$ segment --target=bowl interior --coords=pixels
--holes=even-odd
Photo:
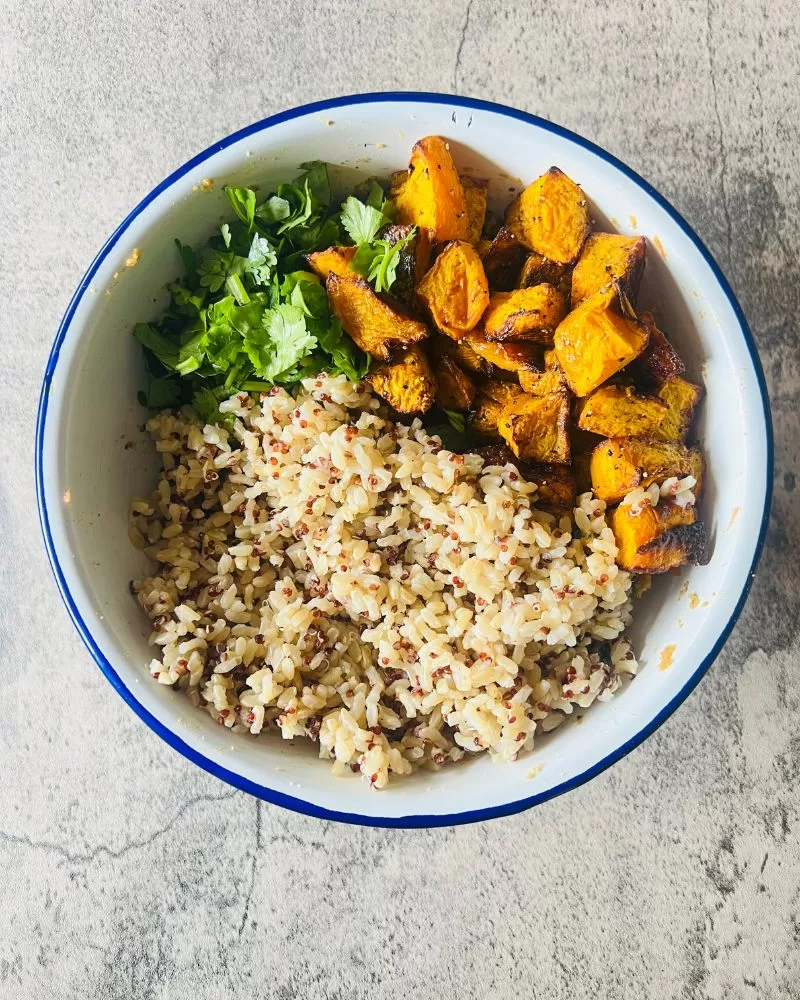
[[[111,680],[149,722],[190,757],[251,790],[307,811],[332,812],[373,823],[417,816],[420,822],[444,822],[500,811],[585,778],[651,728],[692,683],[733,618],[756,552],[767,497],[768,433],[759,378],[735,308],[703,254],[678,220],[629,174],[588,146],[550,127],[485,106],[398,97],[308,110],[288,119],[252,129],[196,159],[157,188],[120,228],[98,257],[73,301],[51,364],[41,417],[40,473],[44,528],[76,623]],[[357,778],[333,778],[312,747],[231,736],[179,695],[149,679],[148,623],[128,591],[128,581],[145,570],[145,560],[128,544],[126,518],[130,498],[152,491],[159,463],[141,426],[147,417],[135,400],[143,369],[131,325],[154,317],[167,300],[163,286],[181,270],[173,238],[190,243],[205,239],[228,213],[222,183],[250,184],[264,191],[295,173],[302,162],[319,157],[335,164],[334,179],[344,190],[354,178],[387,174],[405,166],[413,140],[431,132],[450,137],[458,165],[490,180],[491,206],[500,211],[519,187],[555,163],[583,185],[599,226],[648,237],[648,262],[640,302],[651,308],[687,362],[690,376],[707,387],[697,432],[709,466],[702,510],[713,546],[710,564],[660,579],[637,608],[633,636],[642,667],[640,675],[620,696],[563,725],[530,756],[501,767],[484,755],[462,767],[403,780],[376,794]]]

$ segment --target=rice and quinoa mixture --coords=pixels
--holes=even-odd
[[[192,703],[234,732],[257,734],[277,729],[286,740],[302,735],[314,741],[337,773],[361,772],[374,787],[421,767],[435,769],[481,751],[509,761],[533,746],[535,733],[553,730],[577,709],[609,698],[638,667],[624,630],[630,621],[632,577],[615,564],[617,550],[602,501],[584,493],[572,517],[557,518],[536,508],[536,487],[523,479],[513,465],[486,467],[480,455],[450,453],[416,421],[407,426],[395,424],[367,386],[324,375],[306,381],[296,398],[278,387],[258,398],[239,393],[220,407],[236,419],[233,440],[220,426],[202,426],[189,410],[161,412],[146,424],[164,464],[154,496],[131,504],[130,537],[157,565],[154,575],[131,584],[149,618],[159,654],[149,666],[153,677],[184,692]]]

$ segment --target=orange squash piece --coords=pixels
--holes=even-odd
[[[651,313],[643,311],[638,317],[648,331],[648,343],[646,349],[633,363],[632,370],[638,382],[647,389],[658,386],[672,378],[682,375],[685,371],[685,366],[665,335],[657,327]]]
[[[461,179],[466,200],[468,220],[468,228],[467,241],[476,246],[480,242],[485,222],[488,199],[488,180],[465,175]]]
[[[566,391],[537,397],[524,394],[514,400],[503,409],[498,421],[498,431],[517,458],[530,461],[559,464],[568,464],[570,460],[570,443],[568,431],[569,399]]]
[[[572,270],[570,266],[549,260],[540,254],[532,251],[524,261],[519,278],[519,287],[524,288],[530,287],[544,283],[550,284],[557,288],[567,302],[570,298]]]
[[[463,185],[454,165],[448,142],[440,136],[428,136],[418,141],[413,147],[408,172],[390,193],[396,207],[396,220],[401,223],[412,224],[426,230],[432,241],[466,240],[469,235],[469,220],[467,202]]]
[[[494,291],[510,291],[517,286],[520,273],[526,254],[526,249],[506,227],[502,227],[491,242],[487,246],[482,240],[480,253],[490,287]]]
[[[667,412],[652,435],[656,438],[665,441],[680,442],[684,440],[690,428],[696,407],[702,396],[702,388],[679,377],[674,377],[663,383],[658,390],[657,396],[666,406]]]
[[[557,367],[541,372],[522,369],[517,372],[521,388],[527,393],[534,396],[543,396],[563,391],[567,388],[563,375]]]
[[[498,422],[505,407],[523,396],[522,390],[516,384],[497,381],[490,381],[478,389],[474,402],[474,409],[470,418],[470,425],[475,432],[483,436],[499,438]]]
[[[573,392],[580,397],[588,395],[643,352],[647,344],[648,331],[637,319],[629,304],[616,285],[612,285],[586,299],[568,314],[556,329],[554,343],[558,361]]]
[[[482,263],[475,249],[468,243],[461,241],[453,241],[444,248],[420,283],[417,292],[418,298],[439,330],[456,340],[461,339],[478,324],[489,302],[488,284]]]
[[[427,411],[433,404],[437,388],[436,379],[423,349],[416,345],[411,345],[397,353],[391,363],[381,363],[374,367],[367,378],[374,392],[388,402],[397,412],[405,414],[421,413]]]
[[[559,264],[570,264],[577,259],[590,229],[588,205],[581,188],[557,167],[552,167],[521,192],[508,208],[506,215],[506,226],[524,246]]]
[[[532,287],[506,292],[497,292],[492,295],[484,317],[483,327],[485,339],[498,341],[515,340],[526,340],[545,345],[552,345],[555,328],[566,315],[566,305],[560,292],[550,284],[541,284]]]
[[[703,459],[699,450],[678,444],[643,439],[625,438],[615,438],[602,441],[594,449],[591,456],[590,467],[592,486],[597,497],[607,502],[622,500],[628,493],[640,486],[646,488],[655,483],[661,483],[673,476],[680,478],[691,475],[698,481],[694,493],[699,493],[702,486],[703,468]]]
[[[355,273],[350,269],[350,264],[356,252],[356,246],[333,246],[324,250],[309,254],[306,257],[308,264],[317,275],[325,281],[330,273],[341,277],[356,277]]]
[[[435,374],[438,386],[436,398],[437,404],[443,408],[453,410],[468,410],[474,401],[476,391],[476,385],[469,375],[460,368],[453,359],[447,356],[442,356],[435,369]]]
[[[502,342],[490,341],[483,337],[479,331],[474,331],[467,335],[464,341],[471,349],[491,365],[504,371],[516,373],[522,370],[538,370],[538,356],[541,352],[536,345],[529,342],[509,341]]]
[[[611,525],[618,548],[617,562],[624,569],[634,573],[658,574],[689,564],[693,565],[702,564],[706,561],[707,540],[703,524],[697,520],[695,506],[680,507],[674,504],[662,501],[655,507],[646,507],[635,515],[629,505],[620,505],[611,515]]]
[[[483,376],[491,374],[491,365],[472,348],[465,339],[456,341],[449,337],[437,333],[432,337],[431,346],[434,355],[438,357],[450,357],[462,370],[477,375]]]
[[[326,289],[331,308],[342,324],[343,328],[362,350],[379,359],[388,360],[392,349],[420,341],[428,336],[427,327],[397,304],[390,304],[377,295],[366,280],[356,277],[344,278],[331,273],[326,280]]]
[[[594,233],[587,238],[572,274],[571,301],[574,308],[587,298],[616,280],[624,294],[631,302],[635,302],[645,265],[646,243],[643,237],[630,237],[609,233]]]
[[[578,427],[606,438],[658,436],[659,424],[668,417],[668,406],[663,400],[653,396],[641,396],[630,386],[614,385],[603,385],[583,400],[579,412]]]

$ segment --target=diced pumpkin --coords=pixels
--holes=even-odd
[[[516,373],[524,369],[533,370],[538,370],[537,360],[540,352],[535,345],[529,342],[506,341],[502,342],[488,341],[479,332],[475,331],[466,336],[464,342],[476,353],[492,365],[504,371]]]
[[[557,288],[562,295],[565,301],[569,301],[571,292],[571,278],[572,270],[570,266],[549,260],[540,254],[532,251],[526,258],[521,270],[519,280],[519,287],[523,288],[532,287],[543,283],[550,284]]]
[[[566,391],[539,397],[524,394],[513,401],[503,409],[498,422],[498,427],[500,434],[517,457],[523,460],[559,464],[568,464],[570,460],[570,445],[568,432],[569,400]]]
[[[423,413],[433,405],[437,387],[436,380],[424,351],[416,344],[398,351],[393,360],[387,363],[380,363],[373,368],[367,378],[374,392],[388,402],[397,412],[405,414]]]
[[[524,395],[520,387],[512,383],[490,381],[478,389],[474,402],[474,409],[470,418],[470,425],[475,432],[481,435],[494,438],[499,438],[498,422],[505,407]]]
[[[476,388],[475,384],[468,374],[461,369],[451,357],[442,356],[435,367],[435,374],[438,386],[436,398],[437,404],[443,408],[453,410],[466,410],[470,408],[475,398]]]
[[[487,375],[491,373],[491,364],[483,358],[470,346],[466,340],[456,341],[449,337],[437,333],[432,337],[431,346],[434,355],[438,357],[450,357],[461,369],[476,375]]]
[[[566,390],[566,383],[560,370],[556,368],[540,372],[523,369],[518,372],[519,383],[522,389],[527,393],[534,396],[543,396]]]
[[[633,364],[632,370],[638,382],[646,389],[650,389],[685,373],[685,366],[666,337],[657,327],[650,312],[642,312],[638,317],[647,329],[649,335],[647,347]]]
[[[415,290],[429,266],[431,255],[431,244],[426,231],[418,228],[414,235],[400,252],[395,281],[391,290],[393,296],[409,306],[413,304]],[[387,242],[394,244],[408,237],[415,227],[407,224],[396,224],[388,227],[382,236]]]
[[[698,481],[694,493],[699,493],[702,485],[703,459],[699,450],[687,448],[682,445],[651,440],[627,438],[616,438],[602,441],[593,449],[590,465],[592,485],[597,497],[608,502],[620,501],[630,492],[640,486],[646,488],[654,483],[661,483],[673,476],[680,478],[691,475]]]
[[[523,190],[512,203],[506,213],[506,226],[524,246],[557,263],[570,264],[577,259],[590,229],[588,205],[581,188],[557,167],[551,167],[548,171]]]
[[[427,326],[408,313],[398,304],[391,304],[376,294],[368,282],[361,278],[343,278],[330,273],[325,284],[329,302],[334,313],[340,319],[343,328],[361,349],[379,359],[387,360],[392,349],[420,341],[428,336]]]
[[[582,401],[578,421],[578,427],[606,438],[661,436],[657,433],[660,423],[668,417],[668,405],[657,397],[639,395],[632,387],[619,385],[603,385]]]
[[[666,572],[687,564],[696,565],[706,562],[707,541],[703,523],[697,521],[696,508],[692,505],[685,507],[662,501],[655,507],[645,507],[636,515],[630,506],[624,504],[615,509],[611,517],[611,525],[618,548],[617,563],[624,569],[634,573],[654,574]]]
[[[552,345],[555,328],[566,315],[566,305],[560,292],[550,284],[541,284],[529,288],[519,289],[509,292],[494,292],[484,315],[483,327],[485,339],[498,341],[515,340],[528,340],[538,344]]]
[[[535,483],[538,487],[534,501],[535,506],[557,514],[567,512],[575,506],[576,488],[573,473],[570,466],[524,461],[516,457],[506,443],[495,442],[478,448],[477,453],[484,459],[484,468],[495,466],[503,467],[508,464],[514,465],[528,482]]]
[[[573,308],[590,296],[608,286],[615,279],[630,302],[635,302],[645,265],[646,243],[643,237],[630,237],[609,233],[593,233],[587,239],[572,273],[571,300]]]
[[[487,247],[481,241],[481,255],[490,288],[494,291],[510,291],[517,286],[522,265],[526,255],[526,249],[506,227],[502,227]]]
[[[488,284],[482,263],[475,249],[467,242],[455,241],[448,244],[437,257],[433,265],[420,282],[417,292],[419,300],[430,315],[437,328],[456,340],[460,340],[478,324],[489,302]]]
[[[667,412],[652,435],[656,438],[664,441],[680,442],[684,440],[692,423],[695,409],[702,396],[702,388],[679,377],[668,379],[660,387],[656,396],[667,406]]]
[[[468,228],[467,241],[476,246],[480,242],[485,222],[488,199],[488,180],[465,175],[461,179],[466,200],[468,220]]]
[[[546,371],[557,371],[563,374],[555,349],[548,349],[544,351],[543,360],[544,367]]]
[[[408,172],[392,190],[390,195],[396,205],[396,220],[401,223],[414,224],[425,230],[433,241],[467,240],[469,233],[469,219],[465,192],[452,158],[448,142],[440,136],[428,136],[418,141],[413,147]]]
[[[357,248],[353,246],[333,246],[324,250],[313,253],[307,255],[306,259],[311,269],[325,281],[330,273],[342,277],[356,277],[357,275],[351,270],[350,265]]]
[[[612,285],[586,299],[561,322],[555,332],[554,343],[558,361],[573,392],[580,397],[588,395],[634,359],[646,348],[648,334],[646,329],[636,318],[629,304],[616,285]]]

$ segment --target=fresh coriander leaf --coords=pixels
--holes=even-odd
[[[366,375],[369,369],[371,359],[368,355],[361,351],[353,341],[344,333],[340,321],[334,317],[326,327],[317,333],[319,345],[324,352],[329,355],[334,366],[328,370],[333,374],[339,372],[343,373],[352,381],[358,381]]]
[[[178,345],[167,339],[154,325],[138,323],[134,327],[134,335],[140,343],[154,354],[165,368],[174,370],[178,362]]]
[[[255,234],[244,267],[244,273],[249,276],[255,285],[265,286],[269,284],[273,268],[277,263],[277,254],[267,238]]]
[[[181,401],[181,388],[176,377],[155,377],[148,375],[145,389],[136,394],[141,405],[149,409],[162,409],[179,405]]]
[[[192,275],[196,272],[197,262],[195,253],[191,246],[184,244],[179,240],[175,238],[174,242],[180,254],[185,269],[188,275]]]
[[[365,204],[351,195],[343,203],[341,214],[341,224],[355,244],[369,243],[373,241],[381,228],[387,221],[381,210]]]
[[[370,180],[369,189],[365,202],[368,206],[376,209],[382,212],[385,201],[385,192],[381,185],[374,180]]]
[[[223,426],[229,433],[233,433],[234,419],[233,414],[221,414],[218,404],[233,394],[231,390],[223,386],[214,388],[204,387],[196,392],[192,400],[192,405],[201,420],[206,424],[217,424]]]
[[[296,287],[301,284],[307,283],[321,285],[321,281],[318,275],[308,271],[299,270],[286,273],[280,286],[280,293],[283,298],[291,300],[293,294]]]
[[[228,223],[223,223],[220,228],[220,231],[223,241],[225,244],[226,249],[230,249],[231,239],[231,234],[230,227]]]
[[[251,188],[243,188],[225,185],[224,190],[238,218],[247,225],[249,231],[253,229],[256,205],[256,193]]]
[[[368,278],[374,262],[377,257],[381,255],[381,249],[369,243],[362,243],[358,247],[349,265],[350,269],[363,277]]]
[[[289,201],[285,198],[276,195],[272,195],[256,209],[256,217],[261,221],[268,224],[285,221],[291,214],[292,207]]]
[[[461,433],[465,432],[465,415],[458,411],[442,408],[442,411],[447,418],[451,426],[457,431]]]
[[[235,254],[207,248],[201,252],[198,268],[198,272],[200,276],[200,284],[213,293],[218,291],[224,284],[228,276],[233,270]]]
[[[245,349],[258,377],[274,381],[289,371],[317,346],[317,340],[308,331],[302,310],[292,304],[284,303],[264,312],[262,330],[252,330],[245,339]]]
[[[331,195],[330,183],[327,163],[318,160],[306,162],[301,164],[304,173],[297,177],[294,183],[298,186],[303,186],[307,184],[308,190],[314,199],[318,207],[325,209],[330,205]]]

